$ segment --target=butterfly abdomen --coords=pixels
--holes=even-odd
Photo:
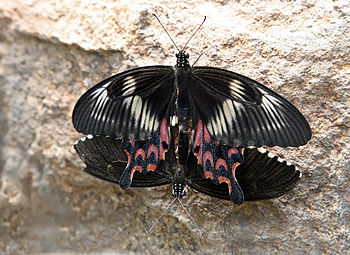
[[[188,131],[186,127],[186,125],[180,124],[179,123],[179,127],[178,146],[178,154],[179,160],[181,165],[185,164],[187,161],[189,149],[189,136]]]
[[[188,76],[187,72],[191,72],[191,67],[188,65],[181,67],[175,67],[177,74],[178,74],[176,83],[177,87],[177,105],[178,127],[178,156],[180,164],[182,165],[186,164],[188,158],[190,145],[189,147],[190,136],[189,133],[189,123],[191,120],[191,113],[189,101],[188,82]]]

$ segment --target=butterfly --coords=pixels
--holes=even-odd
[[[131,187],[147,187],[172,183],[172,195],[179,198],[185,196],[185,185],[206,194],[223,199],[229,199],[237,205],[247,201],[278,197],[293,188],[300,178],[300,172],[290,165],[260,147],[264,146],[298,146],[306,144],[311,137],[311,130],[305,118],[290,102],[258,82],[237,73],[214,67],[190,66],[189,55],[185,49],[188,42],[176,55],[176,66],[149,66],[137,68],[114,75],[102,81],[84,93],[75,106],[73,113],[73,125],[78,132],[89,135],[75,144],[75,149],[87,166],[84,171],[105,180],[118,184],[124,189]]]

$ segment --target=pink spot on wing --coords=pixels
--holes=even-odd
[[[142,167],[140,166],[135,166],[131,171],[130,177],[130,181],[132,181],[133,177],[135,171],[139,171],[141,174],[142,170]]]
[[[135,141],[133,140],[128,140],[128,141],[132,146],[133,148],[135,145]]]
[[[232,191],[231,184],[229,179],[223,176],[219,176],[218,179],[219,183],[220,183],[224,182],[228,184],[229,193],[233,192]]]
[[[149,146],[147,154],[147,158],[149,158],[151,153],[153,152],[155,156],[156,160],[157,163],[158,159],[158,148],[153,144],[150,146]]]
[[[166,119],[164,117],[163,119],[160,128],[160,150],[159,148],[160,155],[160,159],[163,160],[165,159],[165,151],[166,153],[168,149],[167,148],[163,148],[163,142],[164,142],[168,145],[169,145],[169,141],[168,128],[166,123]]]
[[[204,139],[206,143],[210,143],[209,142],[211,138],[210,137],[210,135],[205,125],[204,126]]]
[[[207,178],[214,179],[212,172],[208,171],[204,171],[204,176]]]
[[[207,160],[209,160],[212,167],[214,166],[213,162],[213,158],[212,154],[208,151],[207,150],[204,154],[203,158],[204,164],[205,165]]]
[[[238,154],[239,152],[237,148],[230,148],[228,151],[228,157],[231,157],[232,154]]]
[[[225,160],[221,158],[219,158],[216,163],[216,166],[215,166],[218,171],[219,169],[220,168],[218,167],[223,166],[226,171],[228,171],[227,164]]]
[[[155,171],[157,167],[157,165],[153,164],[149,164],[147,167],[147,171]]]
[[[142,158],[144,161],[145,159],[145,153],[143,149],[142,148],[138,149],[135,155],[135,161],[140,154]]]
[[[199,120],[197,126],[195,134],[194,144],[193,145],[193,149],[199,147],[199,149],[198,153],[194,153],[198,160],[197,164],[201,165],[202,163],[202,154],[203,140],[202,142],[203,136],[203,127],[202,122],[203,121]]]
[[[203,128],[202,121],[200,120],[199,119],[196,130],[194,143],[193,147],[195,148],[195,147],[203,145],[202,144]]]

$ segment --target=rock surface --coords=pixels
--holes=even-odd
[[[349,167],[350,138],[349,101],[350,7],[347,0],[305,1],[288,2],[240,1],[137,1],[34,1],[1,1],[0,12],[0,252],[7,254],[49,253],[182,254],[343,254],[349,253]],[[149,236],[145,233],[169,202],[170,187],[130,190],[125,192],[118,187],[90,177],[81,171],[83,165],[71,146],[81,136],[72,127],[71,114],[76,101],[86,89],[112,74],[135,67],[154,64],[175,65],[174,47],[151,13],[156,13],[181,47],[206,14],[207,21],[197,36],[192,39],[188,47],[192,62],[204,51],[197,65],[219,66],[245,75],[261,82],[290,100],[308,119],[313,131],[313,138],[307,145],[299,148],[272,148],[274,152],[294,163],[303,171],[303,178],[297,188],[289,194],[274,200],[245,203],[239,206],[189,190],[183,202],[204,233],[201,240],[194,227],[180,207],[176,204],[161,220]]]

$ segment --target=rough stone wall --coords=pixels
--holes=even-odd
[[[0,252],[5,254],[54,253],[72,253],[197,254],[345,254],[349,252],[349,165],[350,138],[349,101],[350,8],[348,0],[330,1],[181,1],[108,1],[0,0]],[[74,131],[71,122],[72,110],[79,96],[88,88],[112,74],[135,67],[156,64],[175,65],[174,47],[151,13],[156,13],[181,47],[206,14],[207,20],[199,34],[193,38],[188,47],[192,63],[200,53],[205,52],[197,64],[222,67],[245,75],[261,82],[288,99],[301,110],[309,121],[313,132],[313,138],[307,145],[299,148],[272,148],[274,152],[297,165],[303,172],[303,177],[296,189],[289,194],[274,200],[245,203],[239,206],[189,190],[183,202],[203,232],[203,239],[199,238],[194,227],[180,207],[176,204],[162,219],[150,235],[145,233],[166,206],[170,197],[170,187],[122,190],[117,186],[106,183],[89,176],[81,171],[83,165],[71,146],[81,135]]]

